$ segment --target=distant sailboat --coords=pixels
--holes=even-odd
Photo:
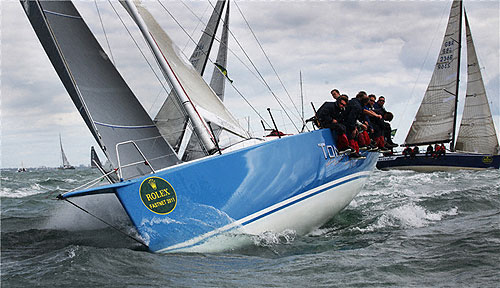
[[[116,196],[131,220],[145,245],[153,252],[192,251],[222,251],[245,244],[235,234],[258,235],[265,232],[295,231],[300,236],[324,224],[351,202],[367,180],[377,161],[378,153],[362,152],[366,159],[351,159],[338,153],[333,135],[328,128],[267,141],[252,138],[227,109],[219,96],[203,79],[200,72],[181,56],[177,47],[148,11],[137,1],[121,1],[145,39],[172,90],[164,104],[165,112],[153,121],[125,82],[71,2],[22,0],[23,7],[40,41],[74,103],[109,162],[116,179],[110,179],[114,184],[61,194],[57,198],[69,201],[74,197],[112,193]],[[168,118],[171,110],[180,110],[182,117]],[[195,150],[189,151],[191,143],[196,143]]]
[[[427,145],[449,143],[451,152],[432,157],[430,154],[404,155],[381,157],[377,164],[378,169],[406,169],[420,171],[452,170],[465,169],[484,169],[493,168],[498,169],[500,165],[499,145],[476,53],[467,17],[465,13],[465,21],[467,44],[467,84],[463,114],[457,140],[455,144],[455,130],[457,119],[459,76],[460,68],[462,13],[462,1],[455,0],[452,5],[447,28],[431,80],[416,116],[409,131],[404,144],[410,147],[421,145]]]
[[[24,166],[23,161],[21,164],[21,167],[17,169],[17,172],[27,172],[27,170]]]
[[[71,169],[75,169],[75,167],[71,165],[70,165],[69,161],[68,161],[63,149],[62,143],[62,139],[60,134],[59,133],[60,143],[61,155],[62,161],[62,165],[57,168],[62,170]]]

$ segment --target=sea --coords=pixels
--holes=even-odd
[[[54,200],[57,195],[99,177],[99,172],[90,168],[80,168],[75,170],[30,169],[26,174],[7,169],[1,170],[1,287],[347,287],[500,287],[500,170],[421,173],[407,171],[374,171],[363,189],[347,207],[323,226],[304,236],[297,235],[292,231],[251,236],[250,245],[221,253],[189,253],[153,254],[129,237],[136,233],[116,200],[102,200],[86,205],[88,211],[108,223],[111,227],[64,201]]]

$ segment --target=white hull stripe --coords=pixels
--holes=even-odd
[[[365,171],[361,172],[358,172],[322,185],[310,190],[273,205],[241,219],[233,222],[227,225],[181,243],[173,245],[157,251],[158,253],[187,248],[195,246],[200,242],[208,238],[210,238],[219,234],[225,232],[238,226],[244,226],[249,224],[283,209],[330,189],[336,186],[339,186],[358,179],[369,177],[371,171]]]

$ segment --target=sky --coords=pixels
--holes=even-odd
[[[386,98],[386,108],[396,116],[391,125],[398,130],[394,142],[402,143],[425,92],[435,64],[448,18],[451,1],[237,1],[237,6],[232,2],[230,28],[238,42],[231,38],[227,71],[235,86],[269,123],[266,107],[270,107],[280,130],[290,133],[298,132],[287,121],[273,94],[290,107],[291,98],[296,105],[289,113],[301,111],[301,94],[299,73],[302,73],[302,89],[305,117],[312,117],[311,102],[318,108],[324,101],[331,100],[329,91],[336,88],[352,97],[360,90]],[[98,146],[65,90],[39,42],[19,2],[0,0],[1,10],[1,107],[1,168],[61,166],[59,139],[61,133],[65,153],[72,165],[90,165],[90,146]],[[107,53],[112,55],[118,69],[137,97],[153,119],[166,95],[107,1],[73,1]],[[497,131],[500,125],[499,21],[500,1],[464,0],[484,79]],[[199,20],[206,22],[212,9],[207,0],[191,1],[170,0],[162,2],[163,7],[154,1],[145,2],[165,30],[188,57],[195,45],[163,8],[173,14],[182,27],[197,41],[204,25]],[[232,87],[226,86],[225,106],[241,121],[248,119],[255,136],[264,136],[259,118]],[[111,1],[141,47],[147,52],[141,37],[117,1]],[[245,67],[253,67],[238,46],[243,47],[270,87],[273,93]],[[465,76],[461,81],[459,113],[460,119],[465,87]],[[249,30],[239,11],[240,9],[253,30]],[[213,67],[208,66],[206,76],[208,82]],[[102,19],[102,25],[97,12],[96,3]],[[211,57],[215,63],[215,48]],[[465,64],[465,50],[461,61]],[[462,75],[467,75],[463,66]]]

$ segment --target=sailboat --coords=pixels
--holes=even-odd
[[[28,172],[28,171],[24,166],[23,161],[21,164],[21,167],[17,169],[17,172]]]
[[[75,169],[75,167],[71,165],[70,164],[64,152],[63,148],[61,135],[59,133],[60,147],[61,153],[62,165],[57,168],[62,170],[71,169]]]
[[[421,171],[434,171],[468,169],[474,170],[491,169],[499,169],[500,163],[500,154],[499,144],[482,77],[468,19],[466,13],[462,13],[462,1],[455,0],[452,4],[447,28],[431,80],[421,104],[403,145],[411,148],[415,146],[449,143],[450,149],[449,153],[436,154],[436,150],[432,153],[411,155],[391,155],[381,157],[377,164],[377,168],[384,170],[391,169],[399,169]],[[467,84],[463,114],[457,139],[455,135],[457,116],[458,96],[462,32],[462,16],[465,15],[465,21],[467,48]]]
[[[192,64],[182,58],[177,47],[144,6],[137,1],[121,1],[123,5],[139,29],[156,59],[158,65],[172,89],[167,100],[167,118],[157,117],[157,121],[152,120],[119,73],[91,32],[73,4],[68,1],[48,1],[20,0],[35,32],[67,91],[113,169],[106,172],[118,176],[107,178],[112,184],[60,194],[57,198],[75,205],[74,198],[110,194],[115,195],[128,215],[140,238],[136,240],[147,246],[150,251],[161,253],[181,251],[214,252],[222,251],[247,244],[239,235],[259,235],[266,232],[294,231],[301,236],[322,225],[349,204],[366,182],[378,159],[378,152],[362,152],[366,159],[351,159],[338,153],[335,141],[329,129],[316,130],[269,141],[253,138],[240,125]],[[174,112],[181,113],[182,117],[168,119]],[[160,129],[161,118],[167,124]],[[191,150],[190,143],[196,144]]]

